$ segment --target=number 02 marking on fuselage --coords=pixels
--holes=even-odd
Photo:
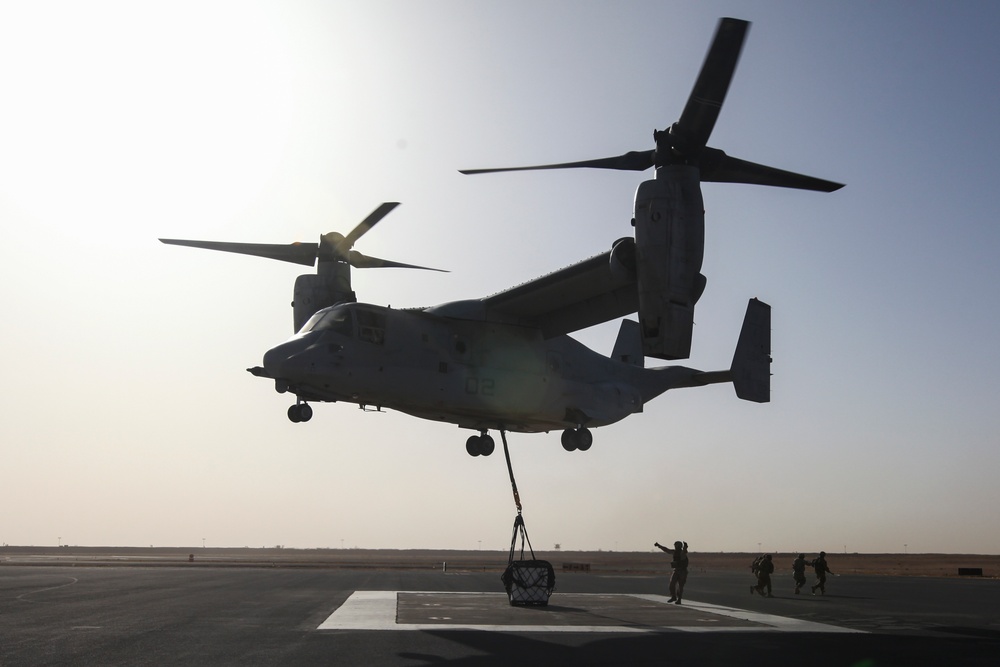
[[[476,395],[493,396],[495,392],[495,383],[493,379],[489,378],[484,378],[470,377],[466,379],[465,390],[467,394]]]

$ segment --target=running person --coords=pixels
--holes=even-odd
[[[806,577],[805,570],[808,564],[805,558],[804,554],[799,554],[798,558],[794,560],[792,565],[793,571],[793,577],[795,584],[794,594],[800,594],[800,590],[806,583]]]
[[[812,586],[812,592],[814,596],[818,588],[821,594],[825,594],[825,583],[827,574],[833,574],[828,565],[825,556],[825,552],[820,552],[819,557],[813,560],[811,564],[813,568],[817,579],[816,584]]]
[[[758,565],[756,573],[757,575],[757,585],[751,588],[752,593],[755,591],[764,597],[766,588],[766,597],[773,597],[771,579],[770,575],[774,572],[774,567],[771,554],[766,554]]]

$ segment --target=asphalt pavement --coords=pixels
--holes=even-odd
[[[507,605],[498,573],[395,570],[175,567],[59,567],[7,565],[0,567],[0,665],[365,665],[642,665],[682,663],[696,665],[764,665],[803,663],[813,666],[958,664],[995,666],[1000,650],[1000,581],[992,579],[849,576],[829,578],[826,596],[793,595],[791,577],[775,577],[774,599],[749,594],[750,573],[692,572],[682,605],[668,604],[665,578],[557,572],[556,589],[547,607],[518,608]]]

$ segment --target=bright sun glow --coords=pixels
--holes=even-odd
[[[5,96],[5,121],[0,131],[4,148],[0,179],[3,196],[40,221],[77,220],[82,226],[99,218],[105,223],[125,218],[139,209],[152,208],[155,218],[168,218],[190,210],[208,216],[225,215],[238,193],[252,192],[277,166],[291,101],[288,83],[280,78],[285,51],[263,11],[238,3],[205,3],[154,5],[127,2],[67,3],[22,3],[12,10],[23,30],[6,32],[0,40],[0,59],[6,62],[0,82]],[[170,193],[184,192],[183,203]]]

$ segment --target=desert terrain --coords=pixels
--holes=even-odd
[[[508,552],[481,550],[400,550],[175,547],[92,547],[68,546],[54,547],[4,546],[0,549],[0,565],[131,566],[334,568],[418,569],[503,571],[508,559]],[[959,577],[961,569],[980,569],[984,577],[1000,577],[1000,555],[950,554],[877,554],[828,552],[827,559],[833,573],[848,575],[859,574],[905,576]],[[670,556],[660,552],[567,551],[535,551],[536,558],[550,561],[557,571],[650,575],[670,573]],[[691,573],[702,571],[750,571],[750,564],[756,555],[752,553],[690,551]],[[774,557],[777,572],[788,570],[797,554],[777,553]],[[806,553],[807,559],[815,557],[817,553]]]

